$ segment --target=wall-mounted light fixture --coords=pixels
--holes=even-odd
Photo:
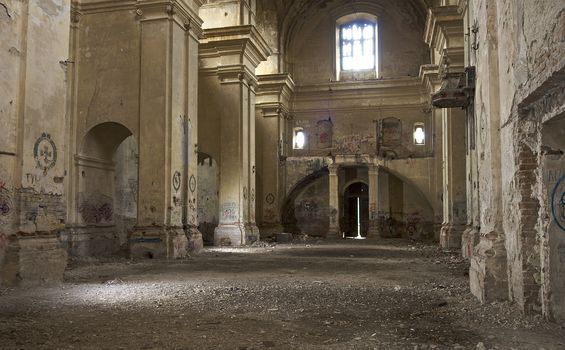
[[[294,128],[293,145],[293,149],[304,149],[305,143],[306,143],[306,139],[305,134],[303,128],[299,127],[295,127],[297,128]]]
[[[424,123],[419,122],[414,124],[414,130],[413,134],[414,144],[417,145],[425,145],[425,128]]]

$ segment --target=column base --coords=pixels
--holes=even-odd
[[[330,227],[327,234],[325,238],[328,240],[334,240],[341,239],[343,238],[341,233],[339,227]]]
[[[369,225],[369,229],[367,233],[367,238],[380,238],[381,236],[380,228],[379,227],[377,223],[375,223]]]
[[[259,239],[259,230],[255,223],[250,223],[248,224],[221,224],[215,229],[214,236],[214,245],[219,246],[240,246],[253,243]]]
[[[134,232],[130,236],[129,242],[130,244],[130,256],[133,258],[157,258],[178,259],[187,257],[189,249],[189,241],[182,227],[136,227]]]
[[[193,225],[189,225],[189,226],[184,228],[185,234],[188,240],[187,251],[188,255],[196,255],[200,254],[204,246],[203,237],[197,226]]]
[[[459,224],[443,224],[441,229],[440,236],[440,246],[444,249],[457,249],[461,247],[461,238],[463,233],[465,229],[465,225]]]
[[[119,255],[121,247],[125,255],[127,252],[127,247],[122,247],[114,224],[110,226],[70,226],[66,231],[61,234],[60,238],[63,246],[71,256],[80,258],[89,257],[105,257]]]
[[[253,223],[247,223],[245,226],[245,243],[243,244],[251,244],[259,240],[260,238],[260,231],[258,227],[255,222],[251,222]]]
[[[0,234],[0,275],[0,286],[6,286],[25,285],[48,284],[56,284],[62,282],[65,269],[67,265],[68,255],[55,233],[51,234],[28,236],[21,236]]]
[[[473,254],[473,250],[475,246],[479,241],[479,232],[477,228],[469,224],[466,229],[463,233],[461,239],[461,250],[462,256],[466,259],[470,259]]]
[[[470,262],[469,276],[471,293],[482,303],[504,300],[508,299],[507,257],[504,242],[504,235],[493,232],[480,237],[479,242],[474,249]]]
[[[260,239],[271,238],[275,237],[276,235],[284,232],[284,227],[279,223],[270,223],[268,224],[263,224],[259,227],[260,235]]]

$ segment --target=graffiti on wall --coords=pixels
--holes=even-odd
[[[552,191],[551,198],[551,211],[553,219],[557,225],[561,230],[565,231],[565,174],[557,182]]]
[[[349,135],[345,136],[336,138],[336,144],[335,146],[338,152],[344,154],[353,154],[362,153],[369,150],[371,145],[374,141],[374,136],[370,135]]]
[[[234,202],[230,202],[226,203],[221,204],[221,217],[224,222],[237,222],[238,220],[238,207],[236,203]]]
[[[79,212],[84,222],[88,224],[97,224],[103,222],[111,222],[113,215],[113,202],[112,198],[101,194],[95,194],[82,201],[79,207]]]
[[[42,170],[44,175],[46,175],[49,169],[53,168],[55,166],[57,159],[57,149],[55,144],[50,135],[46,133],[42,133],[42,134],[36,141],[34,145],[33,152],[34,158],[36,162],[36,167]]]
[[[181,174],[179,171],[175,171],[175,172],[172,179],[173,190],[174,188],[175,192],[178,192],[180,190],[181,184]]]
[[[0,180],[0,216],[5,216],[9,215],[12,206],[10,193],[6,186],[5,182],[4,182]]]
[[[414,239],[419,238],[423,235],[424,229],[424,218],[420,213],[416,212],[407,216],[406,221],[406,232],[409,238],[413,238]]]
[[[196,190],[196,179],[194,175],[194,174],[190,176],[189,183],[189,188],[192,193],[194,193]]]

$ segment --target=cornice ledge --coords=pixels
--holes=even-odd
[[[202,28],[203,20],[198,15],[192,7],[188,4],[186,0],[136,0],[136,14],[141,18],[148,16],[153,17],[151,16],[156,14],[165,15],[163,18],[169,16],[175,16],[179,18],[181,23],[186,30],[192,30],[197,38],[202,38]],[[198,1],[197,4],[199,4],[200,0],[188,0],[193,2]]]
[[[250,68],[245,65],[232,65],[230,66],[221,66],[217,68],[217,74],[221,84],[228,84],[239,83],[244,82],[251,86],[256,88],[258,86],[257,79],[254,73]]]
[[[434,47],[440,36],[443,35],[443,31],[446,27],[461,26],[461,31],[463,31],[463,18],[462,13],[459,12],[459,5],[450,5],[448,6],[444,6],[432,8],[428,11],[428,16],[426,22],[424,33],[424,40],[430,47]]]
[[[125,10],[135,10],[136,6],[137,0],[108,0],[92,1],[87,3],[77,0],[73,0],[71,3],[71,7],[74,8],[82,14],[98,13]]]
[[[285,94],[289,96],[294,92],[295,88],[295,84],[290,74],[288,73],[281,73],[279,74],[273,74],[259,75],[257,76],[258,82],[258,94],[270,94],[274,92]]]
[[[441,80],[439,77],[439,66],[432,64],[429,64],[420,66],[420,77],[422,86],[430,93],[434,92],[441,82]]]
[[[342,92],[368,90],[376,90],[402,88],[416,88],[420,87],[420,79],[417,77],[410,77],[408,78],[382,79],[362,81],[334,82],[319,84],[301,85],[297,86],[295,90],[298,92]]]
[[[290,117],[290,111],[284,103],[280,102],[265,102],[261,103],[258,103],[255,105],[256,109],[260,110],[263,118],[275,118],[273,117],[287,119]]]
[[[240,42],[245,43],[244,48],[245,54],[251,59],[254,64],[258,65],[261,61],[265,61],[273,52],[265,40],[254,25],[243,25],[241,26],[236,26],[206,29],[202,32],[204,37],[201,41],[201,46],[204,48],[210,48],[214,47],[219,49],[226,44],[232,46],[234,42]]]

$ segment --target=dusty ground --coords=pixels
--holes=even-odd
[[[335,244],[297,244],[235,249],[208,249],[200,256],[184,261],[94,261],[73,264],[66,274],[66,283],[56,287],[0,290],[0,349],[262,349],[266,348],[297,349],[565,349],[565,329],[561,326],[534,319],[525,319],[507,303],[480,305],[470,296],[467,285],[466,264],[454,254],[442,253],[435,246],[415,245],[407,241],[388,240],[380,242],[345,241]]]

